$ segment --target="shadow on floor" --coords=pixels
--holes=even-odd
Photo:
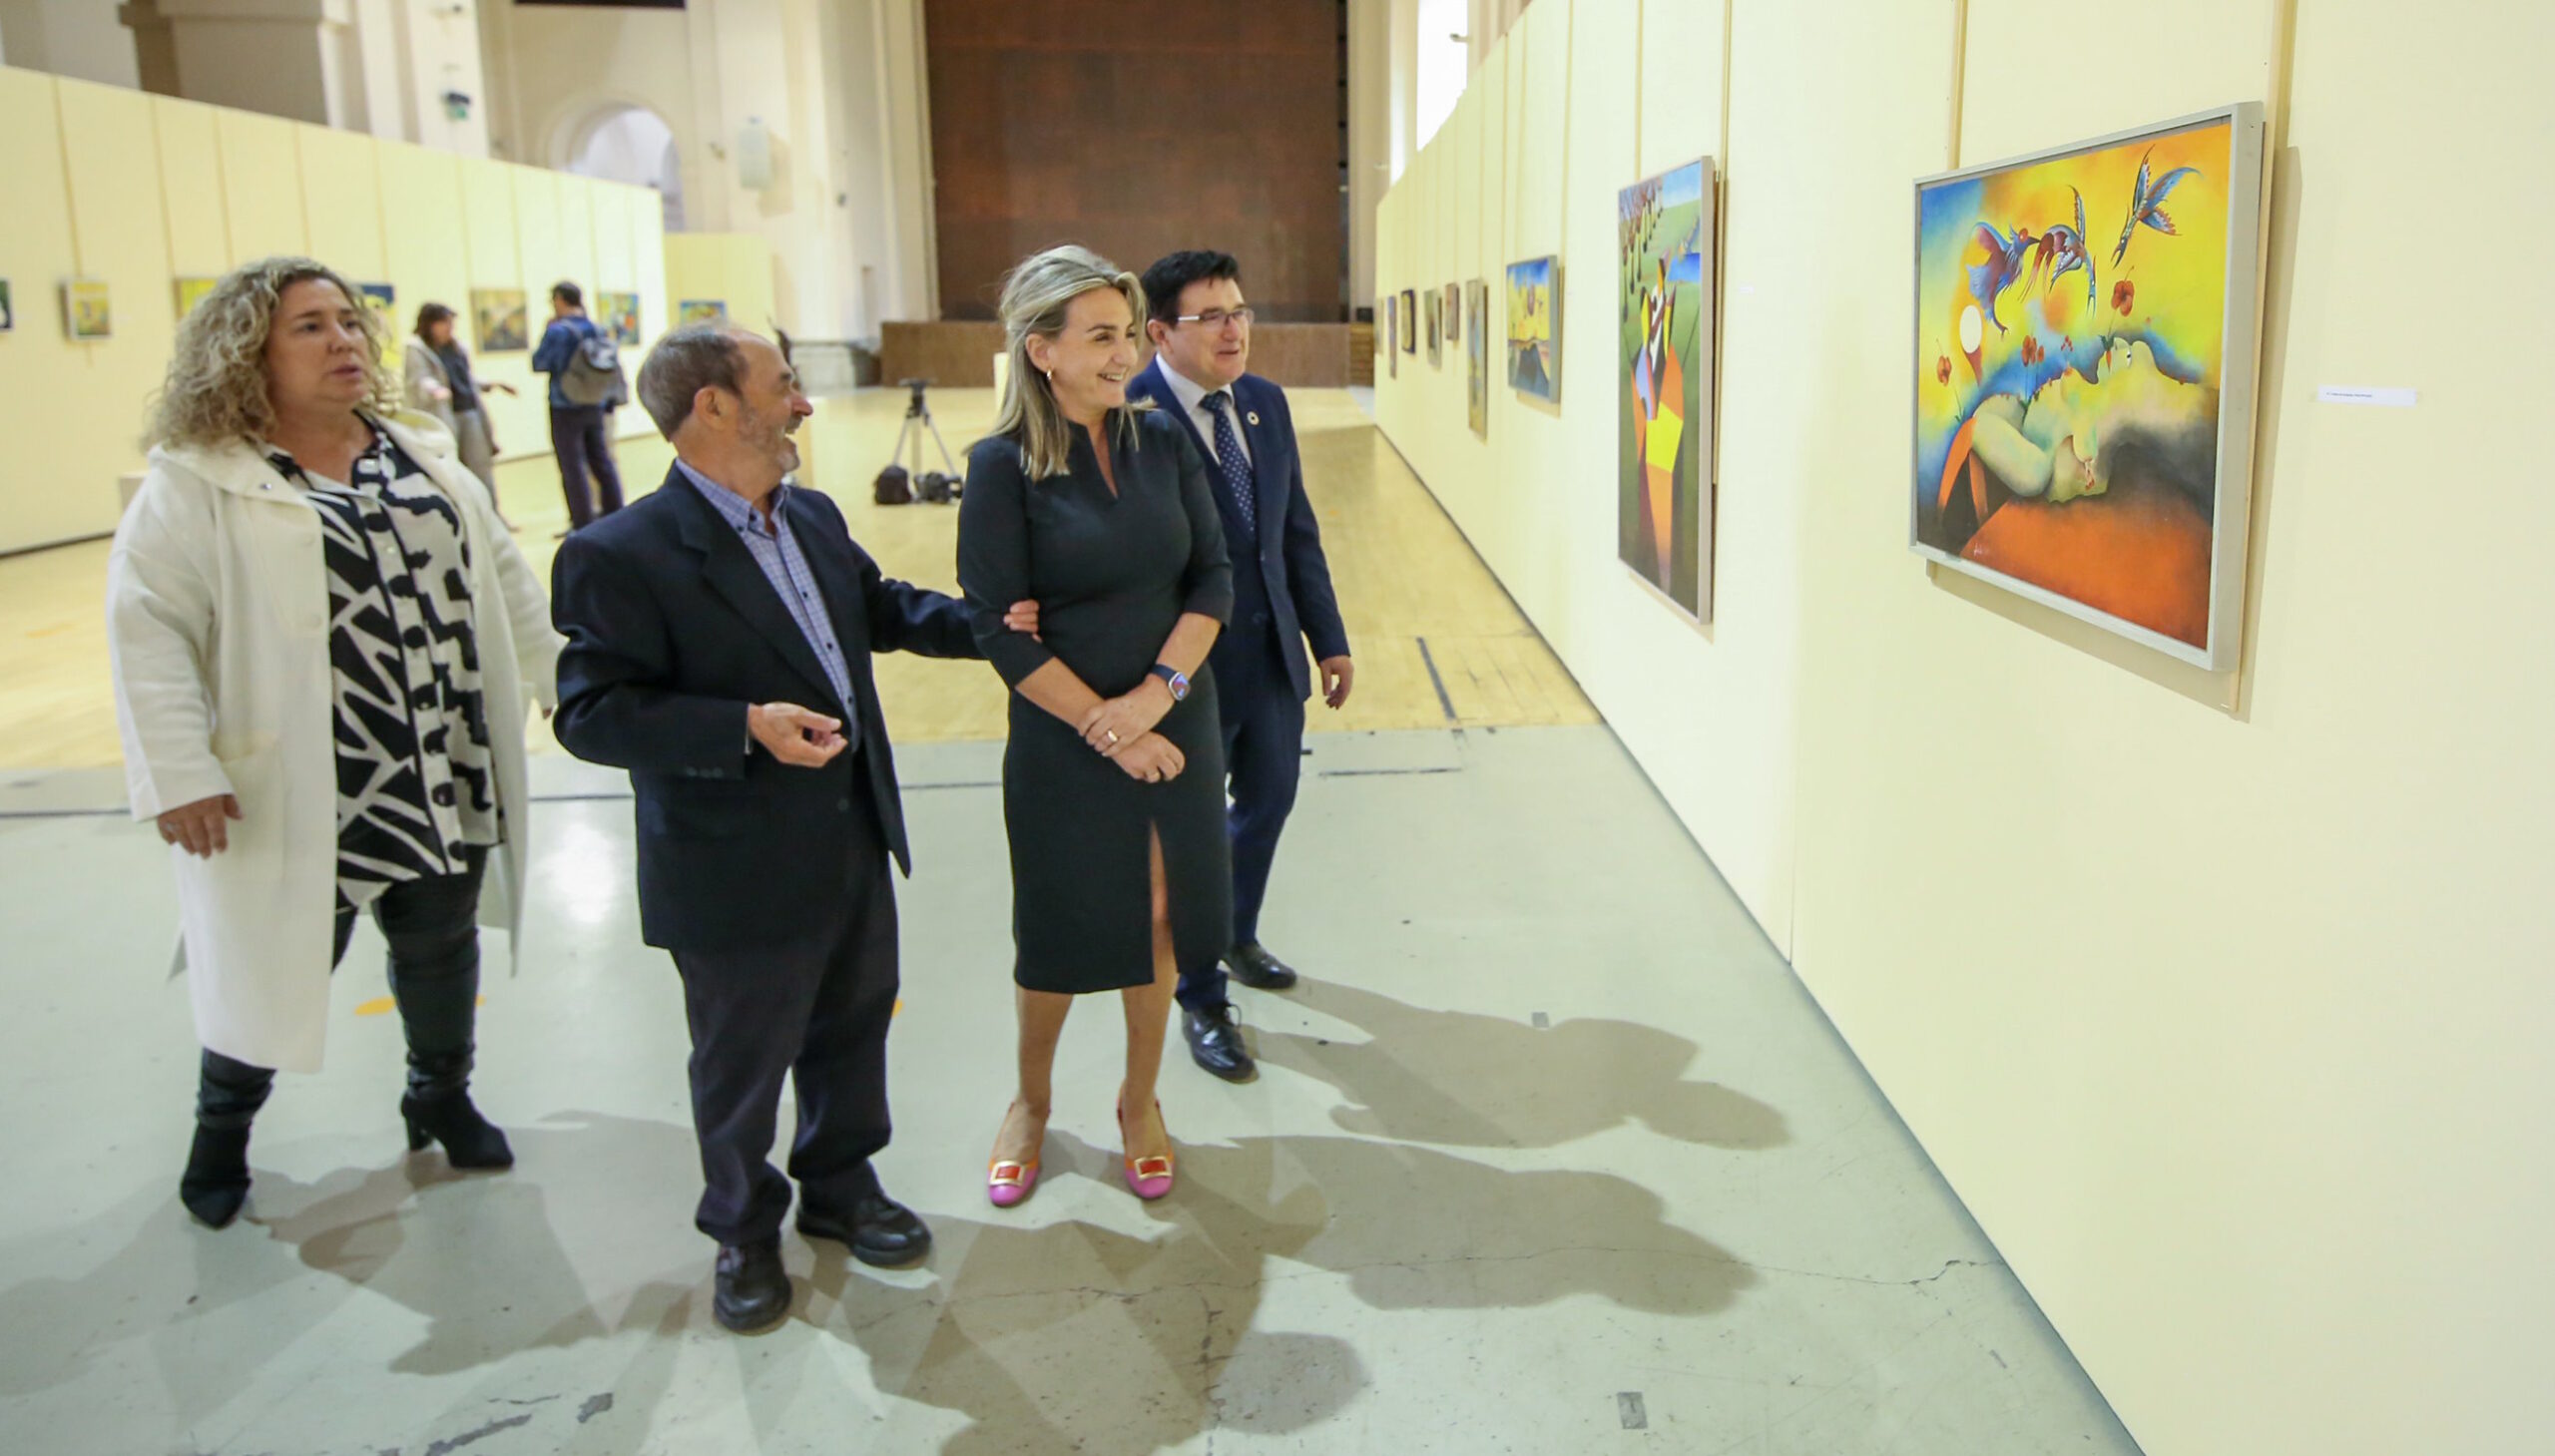
[[[1768,1150],[1790,1142],[1781,1111],[1717,1083],[1685,1079],[1700,1050],[1694,1043],[1651,1026],[1617,1020],[1574,1018],[1546,1028],[1473,1012],[1423,1009],[1369,991],[1305,978],[1285,1000],[1357,1028],[1367,1039],[1353,1042],[1256,1028],[1251,1035],[1261,1061],[1332,1085],[1353,1105],[1332,1110],[1332,1121],[1345,1132],[1388,1139],[1475,1148],[1552,1148],[1633,1122],[1683,1142],[1740,1151]]]

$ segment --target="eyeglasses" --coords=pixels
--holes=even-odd
[[[1247,328],[1254,320],[1257,311],[1249,305],[1230,310],[1212,309],[1195,315],[1178,315],[1173,320],[1175,324],[1201,323],[1211,331],[1221,332],[1229,322],[1237,322]]]

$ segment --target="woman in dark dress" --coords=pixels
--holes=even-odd
[[[1077,246],[1038,253],[1010,273],[1001,302],[1010,367],[994,433],[972,450],[959,523],[958,571],[986,655],[1012,691],[1003,789],[1013,877],[1020,1085],[994,1146],[987,1194],[997,1208],[1018,1204],[1034,1186],[1051,1102],[1053,1056],[1074,995],[1121,991],[1129,1045],[1118,1107],[1127,1183],[1141,1199],[1162,1198],[1174,1180],[1173,1150],[1155,1094],[1169,1010],[1180,970],[1214,963],[1229,937],[1231,887],[1219,717],[1206,657],[1232,607],[1232,579],[1217,508],[1199,456],[1175,422],[1128,407],[1123,386],[1138,365],[1144,297],[1136,276]],[[1034,598],[1042,605],[1038,636],[1009,631],[1000,605]]]

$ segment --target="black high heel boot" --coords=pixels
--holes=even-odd
[[[504,1133],[486,1120],[468,1097],[467,1084],[473,1053],[467,1048],[455,1053],[410,1054],[409,1088],[400,1105],[411,1153],[424,1150],[430,1142],[441,1144],[451,1167],[466,1170],[504,1169],[513,1166],[514,1158]]]
[[[197,1129],[180,1188],[181,1203],[194,1217],[214,1228],[226,1227],[237,1218],[248,1197],[252,1181],[246,1159],[254,1118],[271,1093],[273,1071],[244,1063],[207,1049],[201,1060]]]
[[[215,1229],[226,1227],[235,1220],[244,1206],[252,1184],[246,1156],[252,1128],[245,1121],[235,1127],[212,1127],[199,1123],[179,1192],[182,1204],[194,1217]]]

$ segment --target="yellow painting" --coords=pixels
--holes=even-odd
[[[678,325],[709,321],[724,320],[727,316],[727,305],[723,299],[685,299],[678,304]]]
[[[1508,378],[1512,388],[1533,398],[1558,404],[1560,331],[1557,313],[1559,259],[1548,255],[1509,264],[1506,270],[1506,334]]]
[[[1931,180],[1919,185],[1915,451],[1911,531],[1918,552],[2197,664],[2217,667],[2226,652],[2242,572],[2261,172],[2259,108],[2247,106],[2131,136]]]
[[[382,348],[382,362],[389,367],[399,367],[402,363],[402,332],[395,317],[396,295],[394,284],[379,282],[361,282],[356,285],[366,306],[374,315]]]
[[[82,279],[66,282],[63,286],[67,333],[72,339],[83,341],[103,340],[112,337],[112,314],[108,284],[101,280]]]
[[[218,284],[220,278],[212,276],[180,276],[175,281],[175,295],[177,315],[182,321]]]

